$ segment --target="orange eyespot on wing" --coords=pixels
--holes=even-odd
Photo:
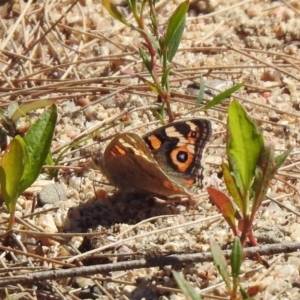
[[[177,168],[178,172],[184,173],[190,167],[193,162],[194,157],[193,153],[192,153],[188,150],[187,146],[182,146],[184,147],[178,147],[171,152],[170,155],[172,161],[174,165]]]

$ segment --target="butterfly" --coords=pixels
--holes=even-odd
[[[120,133],[115,136],[106,148],[99,164],[100,169],[110,183],[121,190],[127,193],[132,192],[137,192],[150,195],[169,198],[186,197],[190,198],[192,188],[196,183],[199,178],[199,170],[202,169],[201,163],[203,151],[212,133],[211,124],[209,120],[205,119],[191,119],[174,122],[158,128],[148,133],[141,137],[134,133]]]

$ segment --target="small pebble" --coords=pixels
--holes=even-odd
[[[38,202],[41,207],[42,207],[47,204],[54,204],[59,201],[66,201],[67,199],[67,197],[65,191],[63,187],[60,183],[50,183],[50,184],[43,188],[41,192],[38,195]]]

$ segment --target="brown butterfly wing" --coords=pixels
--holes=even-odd
[[[104,156],[101,162],[101,168],[103,173],[111,184],[126,192],[141,192],[153,195],[162,196],[170,198],[175,197],[189,197],[190,195],[180,186],[171,180],[169,178],[161,169],[153,157],[149,148],[139,136],[133,133],[121,133],[114,138],[107,147],[105,151]]]

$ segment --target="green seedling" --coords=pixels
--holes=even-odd
[[[233,243],[232,252],[230,258],[231,276],[228,269],[227,262],[223,254],[219,245],[213,240],[210,241],[211,251],[213,256],[214,262],[217,268],[219,273],[224,281],[229,297],[229,299],[234,300],[253,300],[248,294],[242,287],[240,283],[239,275],[243,257],[243,252],[241,243],[239,238],[237,236]]]
[[[255,123],[246,113],[243,107],[235,100],[230,103],[228,112],[227,133],[227,144],[226,146],[228,162],[223,162],[222,167],[225,183],[231,198],[222,192],[212,187],[208,188],[209,195],[219,209],[235,235],[240,235],[242,246],[248,239],[251,245],[257,245],[256,240],[253,235],[252,228],[256,213],[265,197],[270,183],[276,172],[283,163],[291,151],[291,148],[275,158],[273,145],[265,143],[262,135]]]
[[[15,137],[18,133],[16,123],[22,116],[26,117],[29,112],[35,110],[39,108],[44,108],[55,103],[55,101],[47,99],[40,99],[42,100],[35,101],[28,103],[22,104],[20,105],[16,102],[11,103],[5,111],[0,109],[0,146],[2,150],[5,150],[7,143],[7,136]]]
[[[258,289],[254,287],[250,287],[247,292],[243,288],[240,283],[240,279],[239,276],[243,258],[243,251],[240,239],[236,237],[233,243],[232,252],[230,256],[230,260],[231,274],[230,274],[227,262],[225,258],[219,245],[218,245],[212,238],[210,242],[211,250],[214,261],[219,273],[223,280],[225,284],[228,295],[230,300],[254,300],[249,296],[249,292],[258,291]],[[201,296],[197,293],[190,283],[185,280],[181,275],[174,271],[172,273],[178,285],[182,292],[186,297],[186,299],[201,300]]]
[[[39,120],[38,120],[33,124],[25,135],[24,138],[18,135],[13,138],[2,158],[0,166],[0,180],[2,195],[10,215],[8,230],[12,228],[14,224],[16,202],[21,193],[31,185],[36,179],[40,173],[43,165],[49,153],[57,118],[57,109],[55,105],[52,105],[49,110],[44,111]]]
[[[186,16],[189,6],[189,1],[187,0],[181,3],[170,17],[167,23],[167,27],[162,31],[159,26],[158,17],[155,8],[156,0],[147,0],[140,2],[133,0],[126,0],[128,7],[132,14],[135,21],[135,25],[129,22],[121,11],[113,4],[108,0],[102,0],[103,5],[113,18],[121,22],[139,33],[143,41],[142,44],[144,46],[139,48],[139,53],[141,58],[149,73],[151,80],[146,79],[138,74],[128,71],[127,73],[142,80],[152,91],[158,94],[163,103],[159,113],[162,114],[165,106],[169,117],[169,121],[173,121],[175,117],[171,109],[170,102],[170,98],[169,76],[171,69],[171,63],[178,50],[179,46],[185,26]],[[150,24],[146,25],[145,15],[150,15]],[[160,70],[162,73],[161,78],[158,74]],[[157,66],[159,60],[161,67]],[[165,119],[163,115],[159,119]]]
[[[215,106],[219,104],[224,101],[224,100],[229,98],[231,95],[245,85],[243,84],[245,83],[240,83],[218,94],[210,101],[204,106],[204,110],[205,108],[206,110]]]
[[[174,278],[179,287],[182,292],[186,297],[186,299],[196,300],[200,300],[202,299],[200,295],[198,295],[192,285],[188,282],[178,273],[174,271],[172,271]]]

